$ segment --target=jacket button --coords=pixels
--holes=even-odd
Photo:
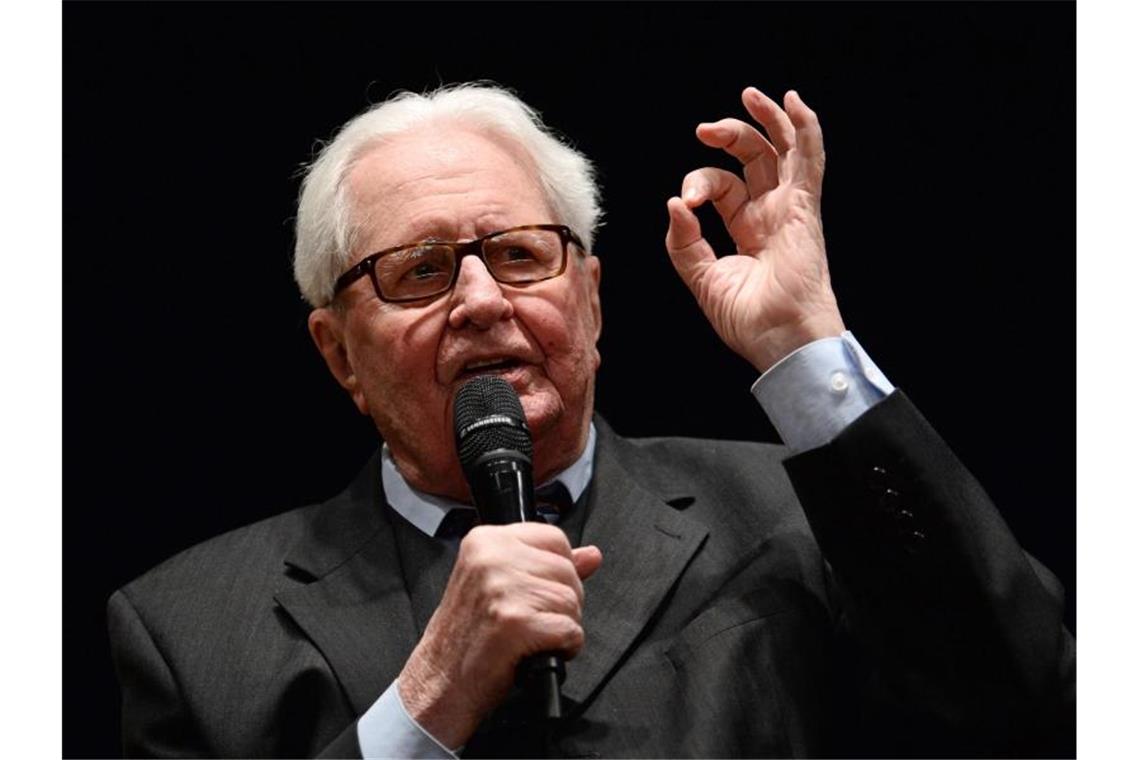
[[[894,512],[894,516],[897,522],[901,526],[906,526],[912,524],[915,519],[914,514],[910,511],[906,509],[899,509]]]
[[[909,554],[914,555],[920,552],[923,548],[927,536],[921,530],[912,530],[908,531],[904,530],[902,533],[902,545],[904,550]]]
[[[888,487],[882,491],[878,502],[879,506],[883,511],[893,515],[898,513],[902,500],[901,494],[897,490]]]
[[[873,466],[867,476],[867,484],[870,489],[877,494],[881,494],[888,489],[891,480],[887,472],[883,467],[877,466]]]

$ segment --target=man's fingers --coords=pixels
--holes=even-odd
[[[750,198],[749,190],[738,176],[725,170],[712,167],[706,167],[690,172],[684,179],[682,185],[682,199],[687,207],[695,208],[710,199],[724,222],[726,227],[730,227],[736,216]]]
[[[743,91],[742,102],[752,117],[763,125],[773,146],[781,156],[796,146],[795,128],[787,113],[773,100],[754,87],[748,87]]]
[[[584,598],[579,579],[572,575],[575,586],[554,580],[539,578],[531,579],[526,588],[526,593],[529,597],[529,605],[532,610],[539,611],[553,612],[566,615],[576,620],[581,620],[581,610]]]
[[[708,146],[722,149],[740,161],[743,167],[749,191],[754,195],[758,195],[775,187],[778,183],[778,154],[774,146],[753,126],[737,119],[728,118],[712,123],[699,124],[696,132],[698,139]]]
[[[796,144],[802,163],[800,170],[803,176],[817,189],[822,183],[825,156],[822,131],[817,115],[809,108],[796,91],[792,90],[785,95],[785,105],[786,111],[795,128]]]
[[[555,613],[539,612],[534,615],[534,623],[539,633],[529,648],[534,652],[558,651],[568,660],[576,656],[581,650],[585,642],[585,632],[579,622],[567,616]]]
[[[563,530],[544,522],[527,522],[510,524],[502,527],[528,545],[569,558],[571,554],[571,546]]]
[[[679,275],[690,289],[696,292],[696,285],[704,269],[716,260],[715,253],[701,234],[700,222],[684,200],[674,196],[667,201],[670,222],[666,237],[665,244],[673,264]]]
[[[516,558],[519,563],[519,569],[526,573],[529,577],[550,582],[573,592],[579,605],[584,598],[584,593],[582,583],[578,573],[577,565],[571,557],[560,557],[531,547],[526,555],[520,555]]]
[[[603,558],[602,554],[599,548],[592,545],[576,548],[572,550],[572,561],[578,576],[582,580],[586,580],[596,572],[602,564]]]

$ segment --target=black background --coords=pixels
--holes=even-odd
[[[738,95],[750,83],[776,96],[794,86],[821,116],[829,153],[823,212],[833,281],[847,323],[894,383],[907,392],[989,490],[1024,546],[1051,567],[1068,587],[1067,623],[1075,629],[1075,5],[1071,4],[466,4],[64,4],[64,321],[65,327],[64,696],[65,756],[116,755],[118,700],[105,633],[104,602],[113,590],[182,547],[338,491],[376,447],[375,434],[328,375],[305,330],[306,310],[291,279],[292,222],[300,163],[346,119],[392,92],[484,77],[511,86],[599,165],[608,218],[594,246],[602,259],[604,326],[596,406],[619,432],[776,440],[774,432],[747,391],[755,372],[719,343],[673,272],[663,248],[666,201],[687,171],[705,164],[733,166],[693,138],[696,122],[744,114]]]

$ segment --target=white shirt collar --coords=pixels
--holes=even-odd
[[[388,446],[384,444],[382,448],[381,478],[385,495],[392,508],[416,527],[429,536],[433,536],[447,513],[454,508],[473,509],[470,505],[422,492],[411,487],[399,472],[391,456]],[[596,439],[596,429],[591,421],[589,428],[587,443],[581,456],[566,469],[547,482],[560,481],[567,489],[575,502],[580,498],[591,478]]]

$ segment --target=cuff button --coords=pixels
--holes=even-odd
[[[830,377],[829,383],[831,392],[840,396],[845,395],[849,387],[849,381],[846,374],[841,371],[835,371]]]

